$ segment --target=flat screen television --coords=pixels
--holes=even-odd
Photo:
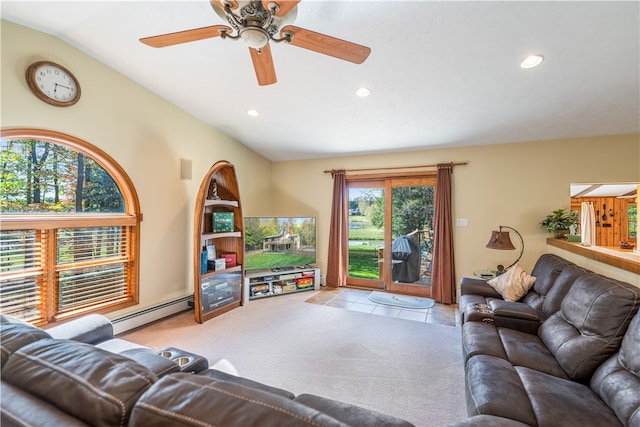
[[[294,267],[306,267],[316,262],[316,217],[244,217],[245,252],[244,257],[245,270],[270,269],[274,270],[283,269],[290,269]]]

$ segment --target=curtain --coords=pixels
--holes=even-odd
[[[326,282],[328,286],[334,287],[345,286],[348,273],[348,220],[347,199],[346,170],[337,170],[331,172],[334,179],[332,209],[331,213]]]
[[[595,216],[594,207],[592,202],[581,202],[581,239],[582,245],[587,246],[595,245],[596,241],[595,234],[596,234],[595,223]]]
[[[432,279],[431,298],[442,303],[451,304],[456,302],[456,292],[453,248],[451,196],[451,177],[453,170],[453,164],[437,164],[438,172],[435,196],[434,233],[433,260]]]

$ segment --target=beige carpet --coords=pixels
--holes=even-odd
[[[125,334],[119,337],[158,349],[173,346],[206,356],[211,364],[222,358],[230,359],[242,376],[291,391],[296,394],[309,393],[343,401],[403,418],[419,426],[440,426],[466,417],[464,399],[464,379],[459,328],[367,314],[304,302],[310,295],[309,291],[254,301],[200,325],[196,323],[192,312],[181,314]]]

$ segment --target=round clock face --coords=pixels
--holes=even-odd
[[[60,65],[46,61],[42,61],[32,64],[27,71],[26,76],[29,87],[36,96],[47,103],[57,106],[69,106],[74,104],[79,100],[80,94],[80,86],[77,80],[70,71]]]

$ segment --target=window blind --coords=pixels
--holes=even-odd
[[[58,312],[63,312],[108,301],[116,300],[128,296],[128,291],[129,236],[128,227],[114,226],[110,227],[72,228],[59,229],[57,235],[57,262],[56,269],[58,285],[57,302]]]
[[[0,231],[0,312],[29,321],[43,319],[43,311],[44,295],[42,291],[44,279],[43,270],[43,249],[44,237],[37,239],[36,230],[17,230],[13,231]]]

